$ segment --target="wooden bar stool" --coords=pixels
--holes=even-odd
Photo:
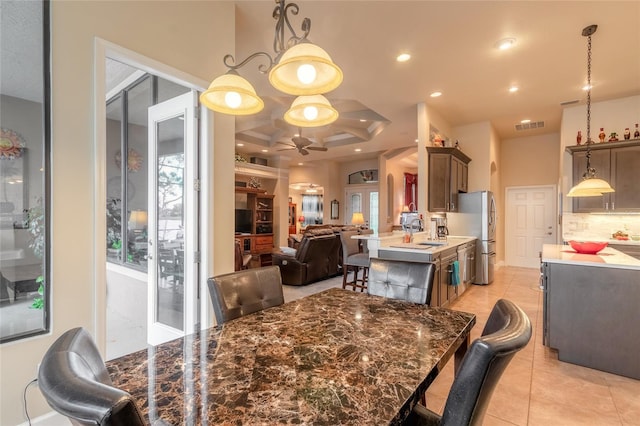
[[[346,289],[347,286],[351,286],[354,291],[359,288],[362,293],[367,287],[369,263],[369,253],[360,253],[359,242],[357,239],[352,239],[351,237],[359,234],[358,231],[340,231],[340,237],[342,246],[343,260],[343,284],[342,288]],[[351,269],[354,273],[353,280],[348,282],[348,274]],[[359,273],[362,269],[362,278],[359,278]]]

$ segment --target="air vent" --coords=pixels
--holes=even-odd
[[[561,107],[562,106],[566,106],[578,103],[580,101],[578,100],[568,100],[570,101],[566,101],[560,102]]]
[[[537,122],[533,122],[521,124],[516,124],[515,126],[515,130],[517,131],[521,131],[535,129],[544,128],[544,121],[539,121]]]

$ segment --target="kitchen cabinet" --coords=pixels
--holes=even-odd
[[[605,248],[607,256],[583,255],[576,257],[561,246],[544,245],[542,263],[543,307],[543,344],[558,351],[558,360],[634,378],[640,380],[640,364],[637,357],[640,352],[640,317],[637,312],[637,302],[640,298],[640,267],[627,260],[619,265],[607,263],[617,256],[614,249]]]
[[[451,302],[457,298],[457,286],[452,286],[453,266],[453,262],[458,260],[458,254],[456,248],[452,248],[442,252],[440,255],[440,275],[438,285],[438,291],[439,301],[438,306],[443,307],[448,306]]]
[[[456,212],[458,207],[458,201],[457,194],[468,192],[468,164],[472,160],[457,148],[427,147],[429,167],[428,178],[428,210],[431,212]]]
[[[597,177],[604,179],[609,182],[614,189],[614,193],[606,194],[601,197],[579,197],[573,198],[573,212],[577,213],[625,211],[640,211],[640,192],[637,188],[637,184],[640,180],[640,140],[627,140],[629,141],[610,142],[591,145],[591,166],[595,168]],[[586,169],[586,145],[567,147],[567,151],[573,155],[573,185],[579,184]]]

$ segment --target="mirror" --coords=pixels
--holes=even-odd
[[[2,42],[0,59],[0,184],[0,343],[48,332],[49,326],[49,296],[47,267],[48,261],[48,185],[50,122],[49,2],[1,0],[0,5],[0,38]]]
[[[333,220],[335,220],[339,219],[339,202],[335,199],[331,201],[331,217],[329,217]]]

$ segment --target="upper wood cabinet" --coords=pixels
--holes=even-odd
[[[607,180],[616,192],[599,197],[581,197],[573,198],[573,212],[612,212],[617,211],[621,212],[640,211],[640,193],[638,183],[640,179],[640,139],[596,144],[591,144],[591,166],[596,169],[597,177]],[[570,146],[565,149],[573,155],[573,185],[579,184],[586,169],[586,146]]]
[[[429,164],[428,189],[428,210],[431,212],[456,212],[458,208],[458,192],[466,193],[468,190],[468,163],[472,160],[460,150],[455,148],[431,147],[427,147]]]

